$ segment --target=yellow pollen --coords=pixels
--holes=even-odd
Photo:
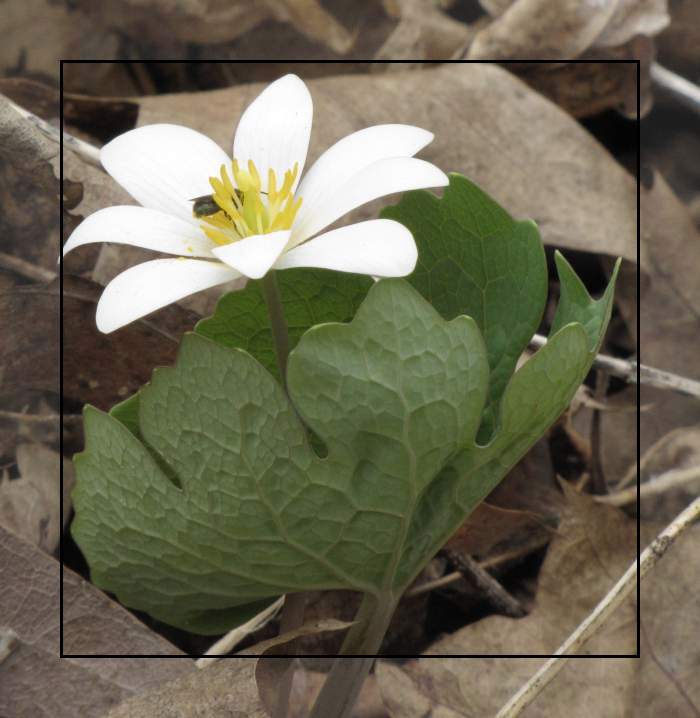
[[[211,240],[220,245],[228,244],[250,236],[290,229],[302,202],[301,198],[295,198],[292,189],[298,173],[298,164],[285,172],[280,184],[273,169],[268,169],[267,188],[265,192],[258,170],[252,160],[247,161],[247,168],[242,168],[235,158],[231,163],[230,174],[225,164],[220,167],[220,177],[211,177],[209,181],[213,191],[212,197],[220,211],[201,217],[203,230]]]

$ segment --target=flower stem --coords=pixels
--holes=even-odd
[[[286,374],[288,355],[290,350],[288,329],[282,306],[280,293],[274,271],[269,271],[262,280],[262,287],[270,321],[271,331],[281,378],[282,384],[286,391],[287,383]]]
[[[379,650],[397,603],[395,598],[387,596],[373,596],[366,593],[356,615],[356,622],[349,631],[341,649],[341,657],[335,659],[333,666],[320,692],[309,718],[348,718],[350,715],[365,679],[369,673]]]
[[[306,593],[293,593],[286,595],[280,621],[279,636],[303,626],[306,603]],[[286,718],[289,712],[289,706],[294,675],[294,663],[290,662],[280,681],[278,686],[275,706],[272,713],[272,718]],[[283,647],[280,653],[293,656],[296,652],[293,642],[287,646]]]
[[[262,280],[262,289],[268,312],[271,330],[282,386],[287,392],[287,364],[290,347],[288,328],[283,309],[279,289],[274,271],[269,271]],[[286,595],[280,621],[280,635],[300,627],[303,623],[306,598],[304,594],[297,593]],[[290,663],[280,682],[277,693],[275,706],[273,712],[273,718],[285,718],[288,713],[293,677],[293,664]],[[284,652],[294,656],[294,647],[289,647]]]

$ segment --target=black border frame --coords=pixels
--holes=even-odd
[[[641,658],[641,583],[639,574],[641,546],[640,491],[640,467],[641,387],[639,381],[641,310],[640,296],[641,286],[641,276],[639,264],[640,250],[640,207],[641,197],[640,182],[641,160],[641,61],[637,59],[585,60],[511,60],[503,61],[481,60],[407,60],[382,61],[388,64],[414,64],[418,62],[425,64],[495,64],[499,65],[518,64],[625,64],[636,65],[636,113],[637,143],[636,166],[636,228],[637,270],[636,282],[637,294],[637,378],[636,385],[637,413],[637,439],[636,458],[637,466],[636,495],[637,519],[636,652],[632,654],[574,654],[570,655],[542,654],[381,654],[346,656],[335,654],[295,654],[300,658],[342,658],[423,659],[469,658],[612,659]],[[64,228],[63,213],[64,148],[63,143],[64,113],[64,65],[69,64],[238,64],[341,64],[375,63],[375,60],[298,60],[294,59],[256,60],[70,60],[60,59],[60,128],[61,134],[59,179],[61,191],[59,196],[60,240],[61,246]],[[195,659],[207,657],[203,655],[131,654],[65,654],[63,628],[63,536],[62,534],[59,549],[60,577],[60,643],[59,658],[102,658],[109,659],[122,658]],[[60,371],[60,452],[63,456],[63,329],[63,264],[60,263],[59,283],[60,337],[59,349]],[[261,658],[256,654],[236,654],[218,658]],[[288,656],[271,654],[264,658],[288,658]],[[63,486],[63,465],[61,461],[60,470],[61,489]],[[63,491],[61,490],[60,503],[60,509],[63,514]]]

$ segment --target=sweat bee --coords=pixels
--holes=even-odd
[[[205,217],[213,215],[222,210],[215,201],[212,195],[205,195],[189,200],[194,203],[193,208],[193,213],[195,217]],[[236,190],[237,196],[242,200],[242,193],[238,190]]]
[[[205,195],[189,200],[194,203],[193,208],[193,212],[194,216],[199,218],[213,215],[222,210],[215,201],[213,195]],[[236,196],[242,203],[244,195],[241,190],[235,189]],[[262,192],[261,190],[260,194],[267,194],[267,192]]]

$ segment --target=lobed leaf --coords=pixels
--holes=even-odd
[[[510,379],[500,406],[499,431],[485,446],[475,442],[464,447],[444,469],[426,492],[414,515],[397,580],[407,586],[425,565],[425,557],[434,555],[464,519],[493,489],[567,407],[590,368],[601,343],[612,312],[614,287],[619,265],[619,260],[604,295],[598,300],[592,300],[569,264],[557,253],[561,285],[561,299],[548,343],[532,356]]]
[[[441,199],[424,190],[405,193],[398,204],[384,209],[380,215],[401,222],[411,230],[419,249],[419,262],[410,281],[447,320],[459,315],[469,315],[477,321],[487,347],[490,370],[489,399],[479,437],[484,442],[494,433],[500,399],[519,358],[537,328],[542,316],[547,294],[547,272],[544,251],[537,227],[531,220],[516,221],[486,193],[465,177],[453,173]]]
[[[405,281],[383,280],[375,285],[350,325],[327,324],[310,329],[290,356],[288,386],[297,410],[328,445],[328,458],[320,459],[309,447],[304,428],[277,381],[246,352],[224,347],[195,334],[186,335],[175,367],[155,370],[152,382],[139,393],[139,428],[143,443],[120,420],[91,408],[85,410],[87,449],[75,459],[79,479],[73,496],[77,514],[71,530],[90,563],[94,583],[115,593],[125,603],[172,624],[203,632],[223,629],[231,620],[231,609],[285,593],[313,589],[348,588],[379,594],[393,587],[410,519],[423,491],[460,447],[473,440],[486,396],[488,369],[483,343],[474,321],[464,316],[447,323]]]

